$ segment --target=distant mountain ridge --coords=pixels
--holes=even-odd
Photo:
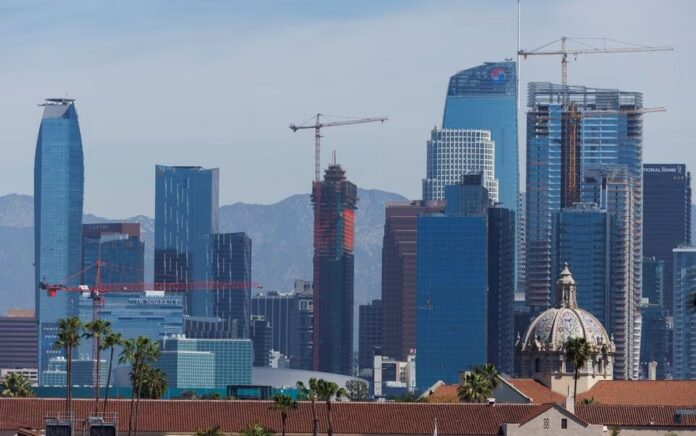
[[[312,279],[312,228],[313,216],[309,194],[296,194],[269,205],[238,203],[221,207],[219,213],[219,231],[224,233],[244,231],[252,238],[252,271],[253,279],[263,284],[265,290],[289,290],[295,278]],[[34,307],[34,271],[33,196],[10,194],[0,197],[0,314],[12,307]],[[384,209],[386,202],[405,201],[404,197],[394,193],[378,190],[358,189],[358,208],[356,212],[355,283],[355,304],[362,304],[381,296],[381,254],[384,220]],[[141,234],[146,247],[145,260],[146,279],[151,281],[154,255],[154,219],[144,215],[116,220],[85,213],[83,223],[118,221],[137,222],[141,224]]]

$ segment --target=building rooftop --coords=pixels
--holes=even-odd
[[[594,402],[600,405],[639,405],[662,406],[681,406],[696,407],[696,380],[659,380],[655,381],[645,380],[638,381],[626,380],[605,380],[599,382],[588,391],[578,395],[578,401],[594,398]]]
[[[565,404],[565,396],[557,393],[549,389],[539,382],[533,379],[523,378],[513,378],[504,380],[517,390],[530,399],[532,403],[539,404],[550,403],[554,403],[562,405]]]

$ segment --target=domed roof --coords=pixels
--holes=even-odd
[[[575,282],[566,263],[556,283],[557,291],[558,306],[547,310],[542,313],[533,320],[525,333],[523,340],[519,345],[522,350],[538,349],[553,350],[560,350],[568,339],[580,337],[585,339],[592,347],[599,347],[606,345],[609,349],[613,349],[613,342],[599,320],[587,311],[577,307]]]

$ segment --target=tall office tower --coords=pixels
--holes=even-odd
[[[272,330],[272,348],[285,355],[289,359],[291,368],[295,369],[312,370],[313,305],[313,297],[310,285],[307,290],[302,285],[297,292],[285,293],[271,292],[258,294],[252,297],[251,302],[252,316],[262,316],[270,322]]]
[[[217,234],[210,235],[209,254],[209,267],[208,280],[220,282],[251,282],[252,242],[245,232]],[[209,309],[212,316],[236,322],[237,327],[236,338],[249,338],[249,325],[251,313],[250,307],[251,303],[251,287],[241,289],[226,289],[210,291],[211,300]]]
[[[37,369],[37,355],[38,347],[36,321],[34,314],[29,311],[10,310],[6,316],[0,316],[0,351],[0,370],[7,369]]]
[[[649,366],[651,362],[657,362],[656,373],[656,379],[664,379],[669,362],[668,357],[671,353],[669,345],[669,331],[667,323],[667,312],[663,306],[665,262],[652,257],[643,259],[642,298],[641,312],[642,318],[642,326],[640,358],[641,371],[644,379],[649,373]]]
[[[34,221],[35,243],[35,310],[39,333],[39,373],[47,367],[49,358],[61,356],[63,351],[52,349],[56,338],[58,320],[75,313],[77,294],[62,292],[51,298],[39,286],[40,281],[78,285],[80,280],[84,173],[82,143],[77,113],[72,99],[46,99],[36,146],[34,173]]]
[[[188,166],[170,166],[156,165],[155,225],[155,257],[154,274],[156,283],[203,281],[207,279],[209,242],[210,235],[218,231],[219,181],[219,170]],[[186,310],[188,315],[199,316],[210,316],[212,312],[212,299],[209,291],[187,292]]]
[[[100,268],[100,279],[102,283],[132,283],[144,281],[144,242],[140,241],[140,223],[99,223],[97,224],[84,224],[82,228],[82,285],[95,286],[97,270],[96,264],[99,259],[103,264]]]
[[[491,139],[495,144],[495,160],[494,173],[499,183],[499,200],[506,208],[516,211],[519,182],[517,126],[517,79],[516,62],[488,62],[472,68],[460,71],[450,78],[447,94],[442,127],[446,129],[478,129],[491,131]]]
[[[584,284],[577,292],[578,304],[600,320],[603,325],[609,326],[612,300],[610,292],[611,232],[611,219],[610,214],[593,203],[578,203],[573,207],[569,207],[554,215],[553,234],[553,270],[560,272],[566,263],[572,270],[577,282]]]
[[[664,303],[670,314],[672,309],[672,249],[690,244],[691,234],[691,198],[690,175],[684,164],[643,164],[643,171],[644,206],[643,213],[643,253],[645,257],[652,257],[664,261],[665,268],[664,275]]]
[[[369,304],[359,306],[359,355],[358,359],[359,369],[371,369],[374,365],[375,348],[381,348],[383,337],[382,331],[383,321],[383,308],[381,300],[374,300]]]
[[[488,303],[487,299],[488,283],[488,225],[487,221],[488,193],[481,183],[480,173],[478,186],[467,177],[463,180],[464,184],[448,186],[446,190],[446,206],[444,214],[420,215],[417,220],[417,312],[416,335],[417,364],[416,383],[418,390],[427,389],[439,380],[449,383],[457,383],[459,371],[469,370],[473,365],[487,363],[488,345]]]
[[[519,194],[516,212],[515,216],[516,220],[516,227],[518,243],[517,246],[517,282],[516,291],[522,295],[524,295],[526,291],[526,196],[524,192],[520,192]]]
[[[500,205],[488,208],[488,358],[487,362],[495,365],[498,371],[512,375],[514,371],[514,334],[515,266],[515,212]]]
[[[426,177],[423,181],[423,201],[443,200],[446,186],[459,183],[462,175],[471,172],[482,172],[484,179],[484,184],[487,189],[492,200],[499,201],[498,188],[498,182],[495,171],[495,154],[496,144],[491,138],[491,132],[487,130],[447,129],[432,129],[431,138],[427,143],[427,158]]]
[[[673,287],[674,291],[673,300],[673,329],[672,374],[674,379],[696,379],[696,315],[691,308],[693,304],[693,296],[696,289],[696,248],[692,247],[673,248]]]
[[[253,346],[253,365],[257,367],[265,367],[269,366],[270,353],[272,349],[272,328],[270,322],[262,316],[258,315],[254,315],[251,320],[251,326],[250,336]]]
[[[626,167],[628,171],[633,194],[632,204],[636,227],[639,231],[642,212],[642,193],[640,185],[642,170],[642,93],[542,83],[529,83],[527,124],[526,237],[526,253],[527,303],[537,311],[550,307],[552,302],[552,280],[558,272],[553,270],[551,248],[553,215],[564,208],[571,207],[580,200],[580,186],[586,168],[594,165]],[[641,234],[635,238],[637,263],[641,261]],[[640,282],[632,291],[639,295]],[[640,279],[640,264],[635,272]]]
[[[384,355],[403,361],[415,351],[416,341],[416,262],[417,240],[417,219],[420,214],[442,212],[444,208],[444,201],[434,202],[411,201],[413,202],[393,203],[386,206],[385,213],[385,221],[382,254],[382,295],[383,317],[383,335],[382,348]]]
[[[345,171],[338,164],[331,164],[325,172],[323,181],[313,183],[312,201],[314,209],[314,256],[313,260],[314,312],[314,369],[319,371],[344,374],[352,374],[353,337],[354,265],[354,212],[357,201],[357,187],[347,180]]]
[[[640,210],[640,195],[636,195],[636,191],[640,191],[640,181],[641,171],[630,171],[625,165],[585,167],[581,188],[581,201],[597,204],[611,216],[609,297],[610,301],[609,328],[613,333],[616,345],[614,368],[614,379],[637,379],[639,375],[641,323],[640,308],[642,292],[641,220],[642,215],[635,210]]]

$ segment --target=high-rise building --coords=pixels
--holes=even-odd
[[[526,291],[526,196],[524,192],[520,192],[518,199],[517,208],[515,216],[516,220],[517,236],[518,243],[517,244],[517,284],[516,291],[522,295],[524,295]]]
[[[359,306],[359,354],[358,361],[359,369],[372,368],[375,354],[375,348],[381,348],[383,337],[382,333],[383,319],[383,308],[381,300],[374,300],[369,304]]]
[[[519,170],[518,165],[517,114],[517,79],[516,62],[490,62],[458,72],[450,78],[447,94],[442,126],[445,129],[479,129],[491,131],[491,139],[495,144],[495,177],[499,183],[499,201],[507,208],[515,211],[517,203]]]
[[[418,390],[427,389],[439,380],[449,383],[457,383],[459,371],[469,370],[473,365],[486,363],[488,356],[488,225],[487,221],[488,193],[481,183],[479,174],[479,185],[453,185],[446,188],[446,208],[444,214],[420,215],[417,220],[417,303],[416,348],[417,363],[416,382]]]
[[[691,197],[690,174],[684,164],[643,164],[643,200],[644,204],[643,215],[643,253],[645,257],[653,257],[664,262],[664,301],[665,306],[671,314],[672,302],[672,249],[690,244],[691,234]]]
[[[345,171],[338,164],[331,164],[325,172],[323,181],[318,181],[313,184],[312,201],[314,209],[314,255],[313,259],[314,313],[314,369],[319,371],[344,374],[352,374],[353,358],[354,268],[354,212],[357,201],[357,187],[347,180]]]
[[[144,281],[144,243],[140,239],[140,223],[98,223],[96,224],[84,224],[82,230],[82,283],[91,287],[95,284],[97,271],[96,264],[99,259],[102,263],[100,270],[100,279],[102,283],[132,283]]]
[[[170,166],[156,165],[155,207],[155,263],[154,267],[155,283],[206,281],[209,267],[209,236],[218,232],[219,186],[219,170],[188,166]],[[212,316],[212,299],[210,291],[187,292],[186,303],[187,314],[195,316]]]
[[[210,235],[209,255],[210,253],[208,280],[219,282],[238,282],[251,283],[252,241],[243,231],[238,233],[216,234]],[[242,289],[224,289],[210,291],[212,316],[236,322],[237,327],[236,338],[249,338],[249,325],[251,314],[250,306],[251,302],[251,287],[246,287]]]
[[[610,325],[610,310],[612,301],[610,292],[611,232],[611,217],[607,211],[600,209],[595,203],[575,203],[574,207],[565,208],[554,215],[553,236],[554,247],[552,251],[554,259],[553,263],[555,271],[561,271],[566,263],[572,268],[574,277],[583,285],[577,292],[578,305],[589,311],[605,325]]]
[[[253,365],[256,367],[265,367],[269,366],[270,353],[272,349],[272,328],[270,322],[260,315],[254,315],[251,320],[250,328],[251,326],[250,336],[253,346]]]
[[[53,348],[57,333],[57,321],[75,311],[76,293],[60,292],[54,297],[49,297],[39,286],[41,281],[71,285],[79,285],[81,265],[82,220],[84,187],[84,169],[82,143],[77,114],[73,99],[46,99],[36,146],[34,173],[34,221],[35,243],[35,310],[39,333],[39,371],[47,369],[49,358],[62,356],[62,351]]]
[[[672,374],[674,379],[696,379],[696,313],[692,310],[694,294],[696,290],[696,248],[692,247],[673,248],[673,287],[674,291],[673,300],[673,329]]]
[[[449,129],[432,129],[431,138],[427,143],[427,158],[426,177],[423,181],[423,201],[443,200],[446,186],[459,183],[462,175],[471,172],[479,172],[483,174],[484,184],[491,198],[495,202],[499,201],[498,188],[498,182],[495,171],[495,156],[496,144],[491,138],[491,132],[487,130]]]
[[[416,344],[416,263],[417,241],[417,218],[422,214],[440,212],[444,211],[444,202],[431,202],[414,201],[387,205],[385,212],[385,221],[382,254],[382,295],[383,317],[383,339],[382,348],[384,355],[400,360],[406,360],[408,356],[413,354]]]
[[[37,368],[37,358],[38,344],[37,337],[36,320],[32,313],[26,313],[23,311],[9,311],[8,315],[0,317],[0,369],[4,369]]]
[[[262,316],[270,322],[272,331],[272,349],[277,351],[288,357],[290,367],[294,369],[312,370],[313,303],[311,286],[307,292],[302,288],[298,291],[287,293],[270,292],[258,294],[252,297],[252,316]]]
[[[643,259],[642,303],[641,307],[642,323],[640,358],[641,374],[643,378],[647,378],[650,371],[651,361],[656,363],[656,379],[664,379],[669,365],[669,357],[671,353],[669,329],[667,319],[667,312],[663,306],[664,282],[664,262],[651,257]]]
[[[639,378],[641,319],[640,315],[642,276],[641,238],[641,215],[635,212],[640,208],[640,200],[634,191],[640,190],[640,172],[630,172],[626,166],[589,166],[585,169],[581,189],[581,201],[597,204],[611,216],[609,297],[610,301],[609,326],[613,333],[616,345],[614,369],[614,377],[618,379],[635,379]]]

